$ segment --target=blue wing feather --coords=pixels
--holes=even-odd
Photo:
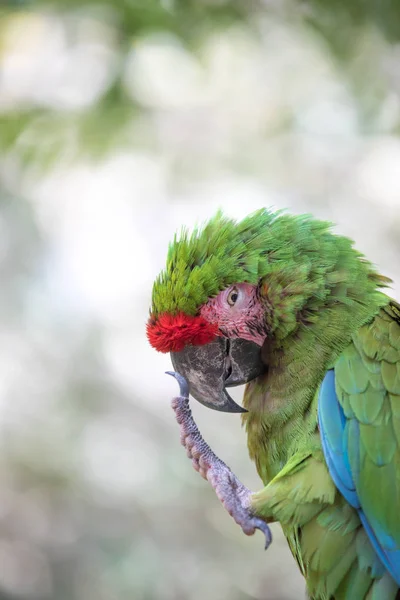
[[[329,369],[320,387],[318,406],[318,419],[323,451],[330,474],[337,488],[345,498],[358,512],[364,528],[377,555],[396,583],[400,586],[400,549],[392,536],[384,530],[372,519],[367,519],[362,507],[362,502],[357,493],[356,486],[359,474],[359,427],[356,418],[346,419],[345,415],[336,395],[334,369]]]
[[[344,431],[346,424],[346,420],[342,408],[338,402],[335,389],[335,379],[334,370],[330,369],[327,373],[322,383],[320,391],[318,410],[318,417],[323,449],[330,473],[336,485],[342,494],[351,505],[356,508],[360,506],[353,479],[351,473],[347,454],[345,450],[344,439]]]

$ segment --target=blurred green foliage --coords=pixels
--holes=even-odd
[[[76,155],[85,152],[97,156],[124,141],[124,129],[131,119],[149,110],[133,97],[128,97],[123,82],[124,67],[127,56],[139,39],[155,33],[168,32],[194,53],[209,34],[236,24],[250,29],[255,38],[260,35],[263,19],[267,14],[283,22],[289,22],[317,35],[348,78],[349,85],[359,98],[364,117],[364,126],[367,133],[374,130],[374,117],[379,109],[384,96],[388,77],[382,72],[381,57],[376,55],[374,46],[370,46],[370,39],[374,37],[374,31],[380,32],[387,42],[396,43],[400,38],[400,3],[388,0],[252,0],[117,0],[107,3],[96,0],[7,0],[0,10],[0,55],[2,46],[1,37],[9,26],[10,18],[35,11],[58,16],[65,24],[72,44],[74,37],[74,30],[80,18],[86,15],[105,23],[113,28],[117,63],[113,77],[94,103],[84,109],[70,110],[32,106],[29,102],[10,110],[0,111],[0,150],[10,149],[19,138],[21,132],[31,127],[41,129],[48,141],[39,148],[23,144],[19,151],[23,160],[38,158],[42,165],[47,166],[66,143],[67,132],[74,131],[76,135]],[[398,93],[397,84],[393,90]]]

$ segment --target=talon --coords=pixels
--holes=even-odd
[[[256,518],[254,520],[254,526],[255,528],[260,530],[265,536],[265,544],[264,549],[267,550],[270,545],[272,541],[272,536],[271,531],[269,527],[263,520]]]
[[[189,397],[189,386],[187,381],[183,376],[176,372],[171,371],[167,371],[166,374],[170,375],[176,379],[179,385],[180,389],[180,396],[186,399],[190,398]]]

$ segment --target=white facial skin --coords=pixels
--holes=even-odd
[[[257,286],[245,283],[241,283],[230,286],[211,299],[201,308],[200,313],[207,321],[218,324],[219,328],[223,335],[229,338],[241,338],[254,342],[261,347],[267,335],[266,331],[264,309],[259,298]]]

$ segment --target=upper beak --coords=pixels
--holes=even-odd
[[[214,341],[202,346],[186,346],[181,352],[171,352],[171,358],[175,370],[186,378],[189,383],[190,392],[195,399],[206,406],[213,409],[226,412],[248,412],[243,408],[235,403],[227,392],[225,388],[240,385],[253,379],[265,371],[265,365],[261,359],[261,348],[254,343],[240,338],[229,340],[219,336]]]

